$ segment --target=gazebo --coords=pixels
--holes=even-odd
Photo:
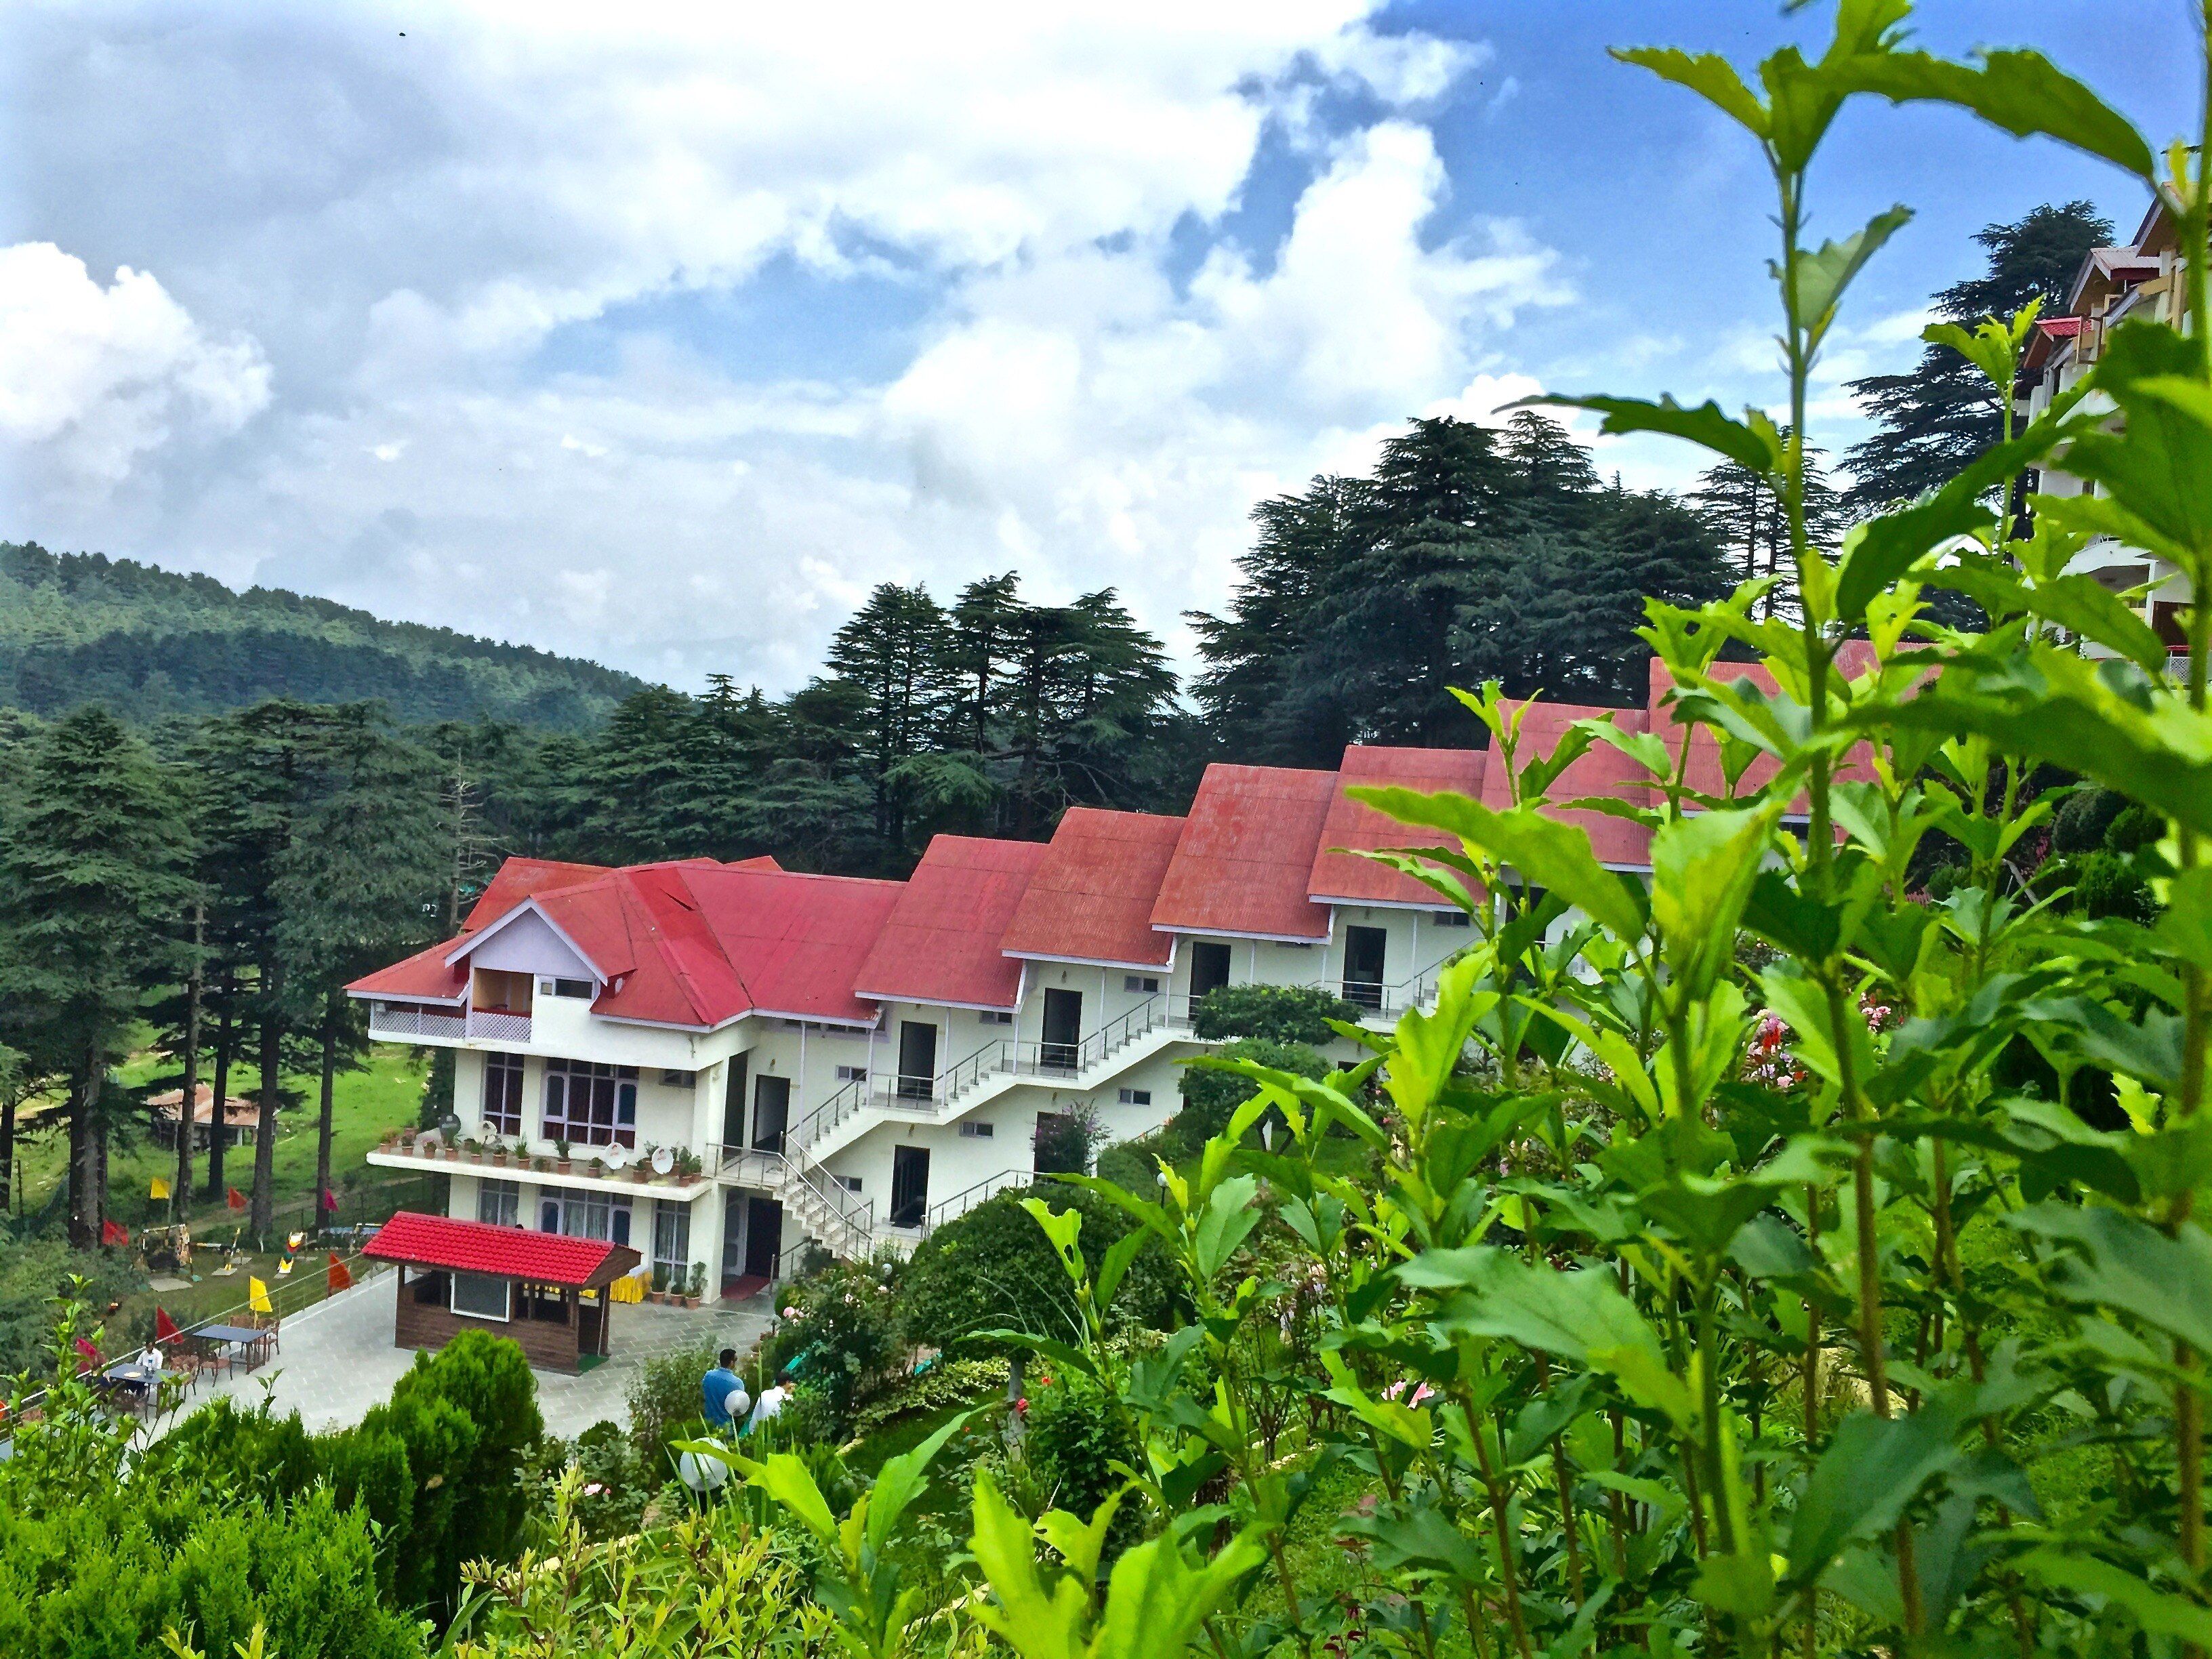
[[[632,1272],[641,1260],[637,1251],[609,1241],[530,1231],[519,1228],[404,1212],[394,1215],[365,1246],[365,1255],[398,1264],[395,1343],[402,1348],[438,1348],[466,1328],[486,1328],[515,1340],[534,1368],[574,1373],[590,1369],[608,1357],[611,1282]]]

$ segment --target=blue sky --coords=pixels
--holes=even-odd
[[[1323,470],[1356,468],[1410,414],[1489,411],[1540,386],[1771,401],[1769,191],[1754,149],[1692,97],[1606,58],[1607,44],[1673,43],[1749,60],[1788,38],[1818,39],[1827,9],[1744,3],[1136,3],[857,9],[841,21],[726,6],[615,15],[584,3],[352,4],[305,9],[116,3],[12,8],[0,23],[0,533],[312,591],[394,615],[582,653],[690,687],[717,670],[786,689],[812,671],[828,634],[876,580],[925,581],[937,592],[1009,568],[1041,599],[1111,584],[1181,653],[1181,612],[1223,601],[1253,503]],[[1850,111],[1819,164],[1814,231],[1840,234],[1900,199],[1918,215],[1862,281],[1817,392],[1816,437],[1838,449],[1865,429],[1840,381],[1911,362],[1925,296],[1979,264],[1971,233],[2045,201],[2087,196],[2129,231],[2142,204],[2124,179],[2045,143],[2021,143],[1942,111]],[[2084,76],[2161,143],[2192,120],[2193,36],[2183,0],[1995,5],[1953,0],[1917,20],[1932,48],[2032,44]],[[1598,463],[1641,486],[1682,483],[1692,458],[1642,440],[1601,446]]]

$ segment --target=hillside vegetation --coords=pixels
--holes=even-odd
[[[132,720],[218,713],[279,696],[317,703],[380,699],[403,723],[489,717],[543,728],[580,731],[594,726],[642,681],[595,664],[418,624],[388,622],[328,600],[258,586],[240,594],[206,574],[175,573],[98,554],[54,554],[29,543],[0,544],[0,702],[49,716],[95,701]]]

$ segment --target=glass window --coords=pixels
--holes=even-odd
[[[628,1245],[631,1236],[631,1200],[594,1193],[570,1193],[557,1200],[549,1197],[544,1206],[549,1218],[558,1210],[557,1225],[548,1225],[544,1231]]]
[[[688,1276],[690,1261],[689,1237],[690,1206],[687,1203],[662,1200],[655,1201],[652,1261],[657,1283],[668,1283],[679,1273]]]
[[[477,1194],[477,1220],[487,1224],[507,1226],[520,1226],[520,1184],[510,1181],[485,1179],[479,1181]]]
[[[452,1310],[458,1315],[506,1322],[509,1317],[509,1294],[511,1280],[501,1276],[456,1271],[452,1277]]]
[[[483,1124],[487,1130],[501,1133],[519,1135],[523,1133],[522,1107],[524,1079],[524,1058],[518,1054],[495,1053],[487,1055],[483,1079]]]
[[[558,1059],[547,1060],[543,1133],[546,1139],[582,1145],[635,1146],[638,1068]]]

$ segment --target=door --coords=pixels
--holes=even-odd
[[[896,1093],[901,1098],[931,1099],[937,1070],[938,1026],[933,1022],[902,1021],[900,1028]]]
[[[888,1224],[897,1228],[920,1227],[927,1212],[929,1152],[927,1148],[904,1145],[894,1146]]]
[[[748,1055],[740,1053],[728,1063],[723,1113],[722,1143],[726,1148],[737,1148],[746,1145],[744,1121],[748,1065]]]
[[[791,1084],[789,1078],[764,1074],[756,1079],[752,1146],[753,1149],[781,1153],[787,1126]]]
[[[1212,990],[1227,985],[1230,978],[1231,947],[1225,943],[1207,941],[1194,943],[1191,947],[1190,996],[1194,1003]]]
[[[1077,1069],[1082,1021],[1082,993],[1073,990],[1049,988],[1044,992],[1041,1063],[1045,1068],[1072,1071]]]
[[[1346,928],[1342,995],[1345,1000],[1360,1007],[1378,1010],[1382,1007],[1387,931],[1379,927],[1352,926]]]
[[[754,1196],[748,1200],[745,1235],[744,1273],[748,1277],[774,1278],[781,1246],[782,1212],[779,1201]]]

